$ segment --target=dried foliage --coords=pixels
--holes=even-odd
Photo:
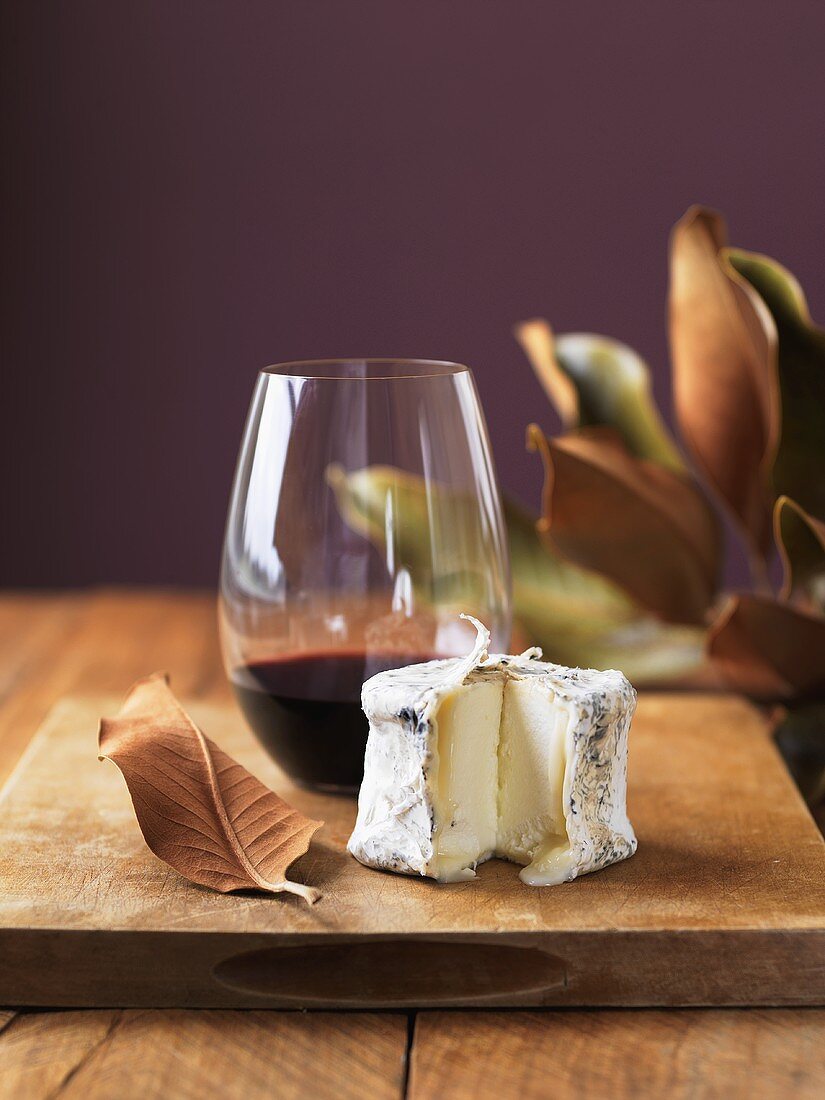
[[[637,353],[615,340],[592,334],[555,335],[547,322],[538,318],[516,325],[515,333],[562,424],[562,432],[551,437],[535,423],[528,428],[527,443],[543,460],[544,484],[540,517],[505,499],[512,568],[514,613],[519,644],[539,644],[548,658],[565,664],[621,668],[638,686],[728,686],[761,701],[778,704],[790,715],[779,740],[785,751],[798,739],[798,757],[809,769],[815,716],[825,711],[825,334],[812,324],[803,293],[791,274],[772,259],[728,247],[724,220],[715,211],[693,206],[676,225],[671,238],[669,314],[676,421],[689,462],[666,426],[652,398],[649,369]],[[439,545],[454,546],[455,583],[439,597],[460,609],[473,608],[474,583],[461,557],[478,517],[475,504],[387,466],[348,472],[332,468],[329,479],[346,522],[380,546],[387,540],[386,503],[392,502],[394,557],[426,582],[433,524]],[[716,506],[730,519],[751,563],[751,587],[744,592],[720,593],[724,548]],[[825,791],[825,763],[821,782],[804,782],[805,790]],[[784,577],[771,591],[776,561],[781,560]]]
[[[528,444],[542,455],[545,472],[542,515],[537,526],[558,552],[582,566],[610,578],[641,605],[671,622],[701,623],[716,591],[720,544],[717,521],[694,483],[686,476],[630,453],[617,432],[608,427],[584,428],[550,440],[535,424],[528,430]]]
[[[776,397],[777,326],[759,295],[732,267],[725,250],[725,228],[719,214],[694,207],[674,227],[671,250],[670,319],[674,399],[681,433],[699,470],[737,522],[751,549],[755,571],[763,577],[770,546],[770,511],[768,472],[775,452],[779,418]]]
[[[126,780],[140,827],[150,850],[188,879],[220,892],[246,889],[297,894],[312,905],[321,895],[315,888],[286,879],[288,866],[307,851],[312,836],[323,823],[305,818],[202,734],[175,698],[163,674],[155,674],[134,685],[116,718],[102,720],[99,735],[99,756],[113,760]]]
[[[552,552],[610,579],[641,609],[669,622],[704,625],[705,682],[709,673],[757,700],[782,704],[786,718],[777,735],[784,751],[823,776],[802,780],[811,797],[825,797],[825,727],[815,721],[825,699],[825,333],[812,324],[804,296],[793,275],[770,258],[729,248],[724,221],[717,212],[694,206],[675,226],[671,241],[669,312],[676,420],[687,451],[709,497],[704,499],[698,482],[671,458],[671,440],[652,406],[647,370],[637,355],[601,336],[555,337],[546,322],[535,320],[519,325],[515,331],[566,430],[553,440],[531,426],[528,443],[540,452],[545,468],[544,506],[536,527]],[[716,591],[722,549],[705,500],[712,498],[727,512],[747,548],[754,590],[725,594]],[[778,554],[784,571],[781,584],[771,591],[772,563]],[[810,749],[818,727],[820,756]],[[566,350],[571,340],[579,353],[573,359]]]

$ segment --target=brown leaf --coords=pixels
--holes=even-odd
[[[222,892],[244,889],[294,893],[313,904],[321,895],[314,888],[285,879],[287,868],[308,849],[311,837],[323,823],[308,819],[287,804],[200,732],[177,701],[163,674],[154,674],[133,686],[117,717],[100,721],[99,757],[111,759],[124,775],[145,840],[153,852],[189,880]]]
[[[564,556],[611,579],[641,604],[671,622],[701,623],[716,591],[720,549],[719,527],[705,500],[688,478],[631,455],[613,430],[593,427],[550,440],[535,424],[528,427],[528,446],[540,452],[545,468],[542,517],[538,526]]]
[[[729,509],[747,539],[757,576],[763,576],[771,540],[769,472],[777,446],[780,418],[777,373],[777,331],[772,317],[759,294],[732,266],[725,252],[726,230],[720,214],[701,207],[692,207],[672,230],[669,307],[675,405],[681,431],[702,472]]]
[[[825,617],[804,612],[766,596],[746,594],[731,597],[708,633],[708,656],[719,668],[730,686],[753,698],[775,701],[818,696],[825,692]]]
[[[538,318],[517,324],[514,332],[536,375],[566,428],[579,427],[580,403],[577,387],[567,373],[562,369],[556,358],[554,333],[548,323],[544,319]]]
[[[731,265],[757,292],[772,316],[778,336],[778,378],[781,397],[781,430],[771,472],[772,485],[777,495],[786,495],[797,502],[809,514],[825,522],[825,478],[821,475],[825,460],[825,330],[813,323],[802,289],[792,273],[768,256],[728,248],[726,256]]]
[[[814,610],[825,611],[825,524],[811,516],[798,504],[785,495],[777,500],[774,512],[774,530],[784,569],[784,577],[781,597],[786,600],[796,600]]]
[[[679,473],[685,473],[685,465],[661,417],[652,395],[649,368],[642,358],[630,347],[611,338],[587,333],[574,333],[555,336],[546,321],[538,319],[516,325],[515,333],[551,401],[568,429],[603,425],[616,429],[629,452],[639,458],[648,459]]]
[[[664,623],[638,607],[619,587],[602,575],[584,569],[565,558],[536,529],[536,517],[505,495],[504,504],[509,537],[513,585],[514,632],[519,640],[513,640],[512,651],[517,653],[535,644],[542,648],[546,660],[573,667],[618,668],[637,686],[681,683],[699,676],[704,658],[704,627]]]
[[[663,623],[640,608],[613,582],[564,558],[536,529],[536,516],[505,494],[503,501],[509,539],[514,623],[511,652],[520,652],[536,644],[543,648],[546,659],[570,666],[619,668],[638,685],[684,683],[706,673],[699,667],[704,659],[704,627]],[[417,585],[431,567],[432,548],[430,544],[428,516],[445,517],[455,533],[467,528],[477,510],[461,491],[427,485],[421,478],[389,467],[374,466],[348,472],[332,467],[326,472],[345,522],[383,549],[386,541],[386,505],[388,493],[392,495],[394,544],[397,558],[410,565]],[[403,628],[430,631],[426,584],[417,589],[418,613]],[[452,580],[446,590],[460,610],[469,607],[466,596]],[[393,623],[392,638],[399,637],[399,626]],[[460,583],[469,596],[473,587]],[[418,641],[412,648],[427,649]]]

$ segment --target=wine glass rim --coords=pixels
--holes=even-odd
[[[290,361],[262,367],[261,374],[322,380],[349,381],[393,381],[434,377],[446,377],[470,372],[470,368],[463,364],[442,360],[389,357],[351,357]],[[347,373],[355,367],[362,368],[362,373]]]

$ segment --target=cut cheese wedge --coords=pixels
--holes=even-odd
[[[478,864],[496,855],[522,865],[521,880],[531,885],[555,885],[631,856],[637,843],[626,812],[627,734],[637,698],[633,689],[621,672],[571,669],[543,662],[539,649],[518,656],[488,655],[489,631],[473,618],[478,634],[476,645],[467,657],[432,662],[379,673],[364,684],[361,700],[370,725],[356,824],[347,848],[359,861],[371,867],[450,882],[473,878]]]

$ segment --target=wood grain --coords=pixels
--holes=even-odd
[[[0,1098],[14,1100],[21,1097],[31,1100],[58,1095],[69,1081],[75,1070],[103,1044],[121,1015],[117,1011],[19,1014],[0,1035]]]
[[[8,777],[35,730],[59,696],[73,691],[108,692],[121,696],[138,677],[156,669],[168,670],[177,686],[190,697],[225,701],[230,695],[220,662],[215,594],[156,591],[99,590],[64,594],[8,593],[0,596],[0,784]],[[94,1051],[112,1021],[128,1014],[77,1012],[23,1013],[0,1011],[0,1096],[17,1100],[51,1096],[70,1086],[70,1076]],[[313,1066],[319,1063],[327,1095],[345,1096],[365,1085],[360,1096],[399,1096],[398,1069],[393,1059],[366,1067],[354,1048],[364,1039],[360,1018],[338,1016],[334,1029],[318,1030],[311,1015],[271,1016],[274,1033],[279,1019],[287,1019],[289,1039],[305,1052],[311,1035],[312,1050],[303,1067],[293,1063],[286,1096],[305,1096],[313,1081]],[[94,1095],[129,1099],[132,1049],[149,1065],[163,1065],[165,1078],[188,1079],[190,1064],[202,1083],[202,1048],[184,1049],[174,1042],[174,1030],[184,1021],[197,1021],[200,1012],[156,1015],[155,1053],[133,1043],[128,1031],[117,1045],[125,1076],[107,1091],[94,1091]],[[271,1081],[261,1087],[261,1048],[251,1052],[245,1033],[247,1013],[222,1013],[222,1052],[230,1051],[235,1033],[247,1051],[230,1062],[212,1064],[210,1084],[202,1086],[199,1096],[269,1097],[280,1094]],[[403,1053],[405,1021],[401,1021],[400,1048]],[[161,1054],[174,1046],[174,1062]],[[396,1018],[388,1019],[394,1035],[399,1028]],[[172,1087],[164,1095],[180,1095]]]
[[[192,698],[224,700],[228,698],[218,653],[213,594],[108,590],[62,594],[17,593],[0,596],[0,784],[56,699],[71,692],[123,694],[133,681],[153,668],[169,668],[177,686]],[[691,1097],[738,1096],[750,1084],[752,1097],[823,1095],[821,1012],[784,1009],[677,1012],[550,1012],[537,1015],[545,1038],[554,1025],[599,1029],[621,1037],[610,1042],[609,1088],[589,1091],[592,1096],[655,1095],[644,1087],[622,1092],[616,1083],[635,1080],[638,1044],[650,1069],[645,1080],[657,1081],[657,1065],[676,1066],[671,1072],[686,1072],[673,1036],[688,1032],[681,1018],[699,1020],[698,1031],[710,1029],[702,1049],[707,1060],[693,1065]],[[465,1096],[469,1080],[480,1098],[497,1086],[496,1100],[512,1095],[514,1081],[525,1096],[585,1095],[589,1059],[597,1055],[592,1043],[575,1071],[577,1088],[568,1088],[564,1071],[556,1091],[556,1065],[569,1066],[564,1049],[578,1039],[568,1033],[552,1067],[527,1052],[519,1060],[508,1032],[525,1013],[427,1014],[428,1025],[417,1028],[415,1095]],[[0,1096],[52,1096],[89,1055],[107,1022],[129,1014],[104,1012],[13,1013],[0,1011]],[[126,1031],[117,1049],[121,1076],[107,1095],[128,1098],[133,1072],[149,1078],[144,1066],[170,1045],[176,1051],[175,1071],[182,1081],[197,1075],[202,1048],[180,1049],[173,1029],[205,1012],[144,1012],[145,1019],[159,1021],[150,1053]],[[302,1069],[292,1068],[287,1095],[314,1095],[313,1067],[328,1061],[338,1096],[360,1087],[362,1071],[357,1055],[340,1058],[341,1044],[328,1032],[313,1031],[316,1014],[289,1015],[294,1041],[305,1049],[304,1036],[312,1034],[312,1048]],[[258,1059],[249,1056],[225,1059],[202,1096],[217,1082],[222,1096],[236,1094],[247,1100],[280,1094],[270,1081],[262,1090]],[[236,1031],[246,1033],[247,1012],[221,1012],[222,1035],[211,1040],[231,1049]],[[373,1073],[360,1095],[399,1095],[393,1083],[397,1066],[386,1061],[380,1084]],[[449,1029],[464,1028],[458,1048],[445,1042],[440,1056],[427,1037]],[[741,1046],[764,1067],[772,1050],[776,1062],[759,1082],[743,1062]],[[455,1089],[437,1088],[424,1073],[431,1066],[447,1072],[440,1082]],[[694,1052],[700,1046],[695,1023],[684,1049]],[[486,1083],[467,1057],[468,1048],[490,1077]],[[16,1031],[13,1059],[4,1043],[13,1024]],[[34,1081],[50,1066],[55,1066],[38,1091]],[[226,1064],[232,1064],[232,1092],[227,1088]],[[264,1018],[283,1018],[283,1013],[255,1013]],[[88,1090],[95,1087],[93,1073],[85,1075]],[[777,1064],[785,1070],[776,1089]],[[508,1057],[493,1065],[498,1050]],[[741,1086],[730,1078],[741,1070]]]
[[[411,1100],[501,1100],[510,1096],[526,1100],[573,1100],[666,1097],[670,1100],[737,1100],[819,1100],[825,1093],[825,1010],[765,1010],[753,1009],[736,1011],[709,1010],[524,1013],[419,1013],[416,1022],[408,1095]]]
[[[402,1016],[275,1013],[271,1012],[89,1011],[21,1015],[0,1036],[0,1098],[38,1100],[55,1097],[110,1100],[114,1097],[147,1100],[203,1100],[232,1097],[323,1098],[394,1100],[403,1094],[408,1026]]]
[[[40,594],[9,594],[0,599],[0,783],[4,782],[20,753],[45,715],[55,697],[46,691],[42,694],[38,705],[36,685],[44,681],[48,670],[60,662],[60,657],[82,618],[87,600],[85,596],[71,595],[48,597]]]
[[[186,704],[201,728],[231,754],[309,816],[327,823],[300,866],[321,889],[334,890],[334,902],[311,907],[263,898],[239,899],[181,885],[180,895],[166,900],[164,912],[184,918],[191,929],[270,932],[277,911],[279,932],[385,933],[394,931],[495,933],[505,918],[510,931],[528,934],[544,931],[736,930],[822,928],[825,921],[824,843],[775,750],[758,713],[738,699],[713,696],[642,696],[631,735],[628,808],[639,837],[639,853],[629,860],[562,886],[539,890],[520,883],[515,866],[497,859],[481,866],[477,879],[452,885],[378,872],[358,864],[344,849],[355,817],[355,799],[310,793],[291,785],[251,736],[235,707]],[[54,897],[72,897],[59,923],[74,928],[105,927],[162,931],[166,921],[153,899],[153,888],[168,878],[168,870],[149,853],[137,828],[125,783],[110,763],[97,761],[98,717],[119,707],[120,698],[68,700],[58,705],[32,745],[26,767],[3,791],[0,831],[10,863],[34,860],[27,883],[28,927],[55,927]],[[100,881],[117,894],[116,906],[100,909]],[[18,883],[13,878],[3,883],[13,899]],[[97,883],[90,890],[84,883],[93,873]],[[3,909],[4,922],[19,923]]]
[[[70,692],[110,692],[122,697],[133,681],[152,670],[169,670],[178,689],[193,698],[228,699],[229,693],[220,661],[214,596],[170,591],[119,591],[103,590],[54,596],[15,594],[0,599],[0,781],[4,782],[37,727],[57,699]]]
[[[825,844],[793,786],[757,713],[739,700],[721,696],[642,696],[631,735],[630,812],[639,836],[639,853],[630,860],[565,886],[542,890],[522,885],[513,866],[498,860],[482,866],[477,880],[448,886],[372,871],[356,863],[344,849],[356,813],[353,799],[310,794],[292,787],[248,734],[234,707],[193,704],[192,715],[210,736],[308,816],[327,822],[292,874],[319,887],[324,897],[311,908],[296,898],[222,895],[191,885],[150,854],[143,842],[124,783],[111,765],[97,761],[95,733],[100,712],[114,712],[119,699],[66,702],[55,710],[0,800],[0,950],[5,959],[0,996],[6,1003],[90,1006],[317,1007],[404,1007],[452,1005],[538,1005],[821,1004],[825,998]],[[39,965],[45,951],[55,963],[49,970]],[[358,946],[341,953],[338,944],[354,940]]]

